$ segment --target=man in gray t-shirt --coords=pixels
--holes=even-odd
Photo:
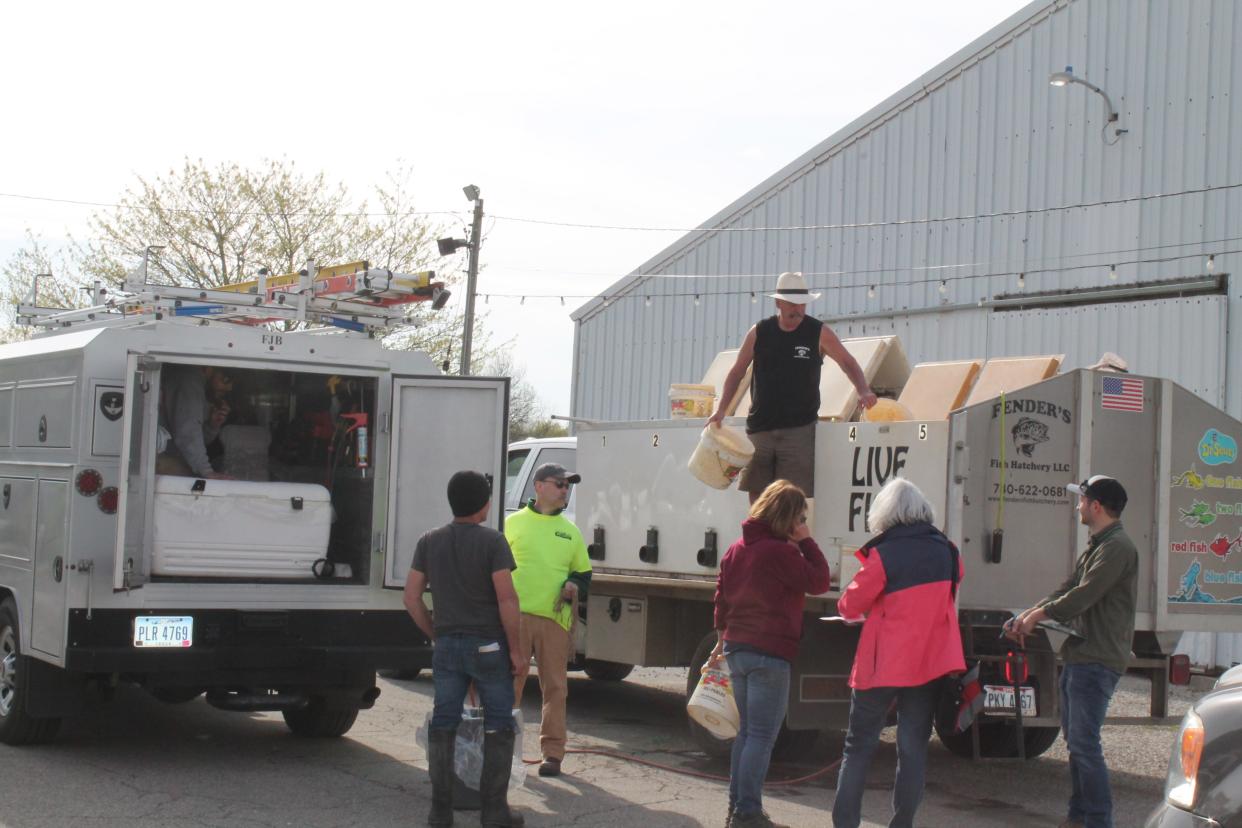
[[[453,825],[452,797],[456,732],[461,720],[464,700],[471,681],[477,686],[484,713],[484,751],[480,790],[483,826],[522,826],[525,820],[508,809],[507,795],[515,738],[512,710],[514,699],[513,677],[524,668],[518,656],[519,606],[511,574],[516,565],[504,535],[484,525],[491,507],[491,483],[484,475],[473,471],[460,471],[450,479],[447,494],[454,521],[424,534],[418,541],[404,590],[404,604],[420,629],[434,642],[433,660],[434,706],[428,734],[428,760],[433,802],[427,824],[434,826]],[[421,597],[430,584],[435,610],[434,620]]]

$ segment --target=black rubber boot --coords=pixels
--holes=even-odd
[[[432,786],[432,804],[427,824],[439,828],[453,825],[454,758],[456,734],[456,729],[451,730],[428,730],[428,757],[429,775]]]
[[[483,763],[480,784],[480,794],[482,802],[481,825],[486,828],[524,827],[524,819],[521,815],[511,812],[507,803],[507,792],[510,778],[515,736],[512,730],[485,732]]]

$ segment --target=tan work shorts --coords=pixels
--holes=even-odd
[[[765,431],[747,434],[756,449],[750,464],[740,473],[739,489],[757,495],[775,480],[786,479],[798,486],[808,498],[814,496],[815,421],[803,426]]]

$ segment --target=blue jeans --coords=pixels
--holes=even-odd
[[[731,752],[729,803],[736,815],[748,815],[762,811],[762,786],[767,773],[773,747],[787,708],[790,677],[790,663],[780,658],[748,650],[738,650],[725,653],[731,675],[730,679],[739,713],[740,725]]]
[[[892,800],[894,814],[889,824],[893,828],[911,826],[923,793],[928,744],[942,681],[937,679],[926,684],[912,687],[884,687],[853,691],[848,728],[832,814],[834,828],[856,828],[860,825],[862,802],[868,769],[889,711],[895,700],[898,714],[897,735],[898,762]]]
[[[504,637],[492,638],[456,634],[438,635],[433,649],[432,672],[434,688],[434,704],[430,730],[455,730],[461,722],[464,702],[470,681],[475,681],[483,709],[485,731],[492,732],[514,728],[513,710],[514,692],[508,644]]]
[[[1101,746],[1100,733],[1112,695],[1120,679],[1120,674],[1100,664],[1065,664],[1060,679],[1060,689],[1062,732],[1067,744],[1072,788],[1067,817],[1082,823],[1088,828],[1112,828],[1112,805],[1108,771]]]

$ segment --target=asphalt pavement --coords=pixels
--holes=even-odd
[[[278,714],[231,714],[210,708],[203,700],[165,706],[136,688],[121,687],[112,701],[92,701],[86,714],[68,721],[52,744],[23,748],[0,747],[0,826],[29,826],[404,826],[424,824],[430,792],[424,753],[413,737],[430,708],[432,685],[425,676],[411,681],[381,680],[382,696],[342,740],[309,740],[292,737]],[[686,775],[600,755],[570,754],[562,778],[542,779],[533,774],[510,797],[532,826],[640,826],[646,828],[724,825],[728,782]],[[728,766],[697,751],[684,726],[684,670],[640,669],[622,683],[603,683],[570,674],[570,747],[623,753],[694,774],[727,776]],[[973,763],[953,756],[932,739],[925,799],[917,824],[950,828],[1056,826],[1062,817],[1069,783],[1062,741],[1035,760]],[[1118,826],[1138,826],[1159,800],[1176,724],[1156,726],[1105,726],[1105,747],[1112,773]],[[764,805],[775,820],[795,826],[829,826],[835,772],[797,785],[768,788]],[[895,756],[890,729],[874,761],[865,802],[866,826],[886,825]],[[831,765],[841,754],[842,734],[824,734],[806,759],[774,763],[769,781],[796,779]],[[1127,676],[1110,712],[1125,715],[1146,714],[1146,682]],[[540,698],[533,678],[523,703],[525,756],[536,758]],[[1170,710],[1179,717],[1203,686],[1174,690]],[[478,813],[458,812],[458,825],[478,825]]]

